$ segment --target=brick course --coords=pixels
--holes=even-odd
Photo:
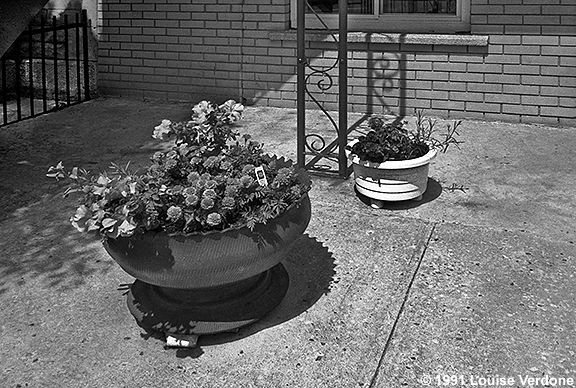
[[[349,105],[352,112],[410,114],[413,108],[426,109],[428,114],[453,117],[464,117],[521,122],[536,122],[572,125],[576,122],[576,101],[576,7],[571,1],[507,0],[471,0],[471,34],[490,36],[488,46],[472,46],[349,42]],[[241,99],[244,103],[284,107],[296,107],[296,42],[292,39],[269,39],[269,31],[287,31],[290,26],[290,0],[176,0],[151,1],[131,0],[101,0],[99,63],[99,88],[102,93],[142,98],[158,98],[196,101],[207,98],[219,101],[229,98]],[[337,58],[336,44],[329,42],[307,42],[311,64],[329,67]],[[332,72],[334,87],[317,96],[329,110],[337,107],[337,69]]]

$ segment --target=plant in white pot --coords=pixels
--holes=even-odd
[[[446,132],[436,137],[436,121],[429,118],[424,118],[422,111],[417,111],[415,130],[407,130],[407,121],[397,121],[387,122],[381,117],[374,117],[368,120],[370,131],[365,135],[357,138],[347,144],[346,153],[353,166],[355,186],[359,193],[369,198],[372,207],[381,208],[385,201],[421,200],[423,195],[427,188],[429,164],[436,156],[439,151],[445,152],[451,144],[458,146],[461,142],[456,138],[461,121],[456,121],[452,124],[447,124]]]
[[[182,122],[162,121],[152,136],[158,139],[175,138],[172,150],[155,153],[151,158],[151,164],[140,173],[113,164],[111,171],[93,175],[79,167],[67,172],[61,163],[49,169],[47,176],[72,181],[65,194],[80,193],[79,206],[70,221],[81,232],[100,232],[105,249],[124,270],[137,279],[128,293],[128,308],[141,326],[170,335],[198,335],[232,330],[257,320],[281,302],[288,288],[288,275],[281,262],[295,241],[302,235],[308,224],[311,212],[308,194],[310,183],[307,173],[288,160],[264,154],[262,145],[250,139],[249,135],[240,136],[232,127],[243,115],[243,106],[231,100],[221,105],[204,101],[194,107],[191,121]]]

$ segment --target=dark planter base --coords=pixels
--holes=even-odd
[[[127,298],[128,308],[140,326],[155,331],[171,334],[193,334],[200,335],[231,331],[251,323],[261,318],[277,306],[283,299],[288,289],[289,283],[288,273],[282,264],[278,264],[272,268],[260,274],[238,282],[214,287],[194,289],[179,289],[156,286],[137,280],[133,284]]]

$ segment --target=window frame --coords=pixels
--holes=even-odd
[[[372,0],[376,2],[375,7],[375,14],[371,15],[364,15],[348,14],[348,31],[353,32],[383,32],[406,33],[470,33],[470,0],[457,0],[457,4],[456,15],[438,14],[394,13],[377,15],[379,0]],[[306,29],[326,29],[314,14],[306,14]],[[338,14],[320,14],[324,22],[330,29],[338,30]],[[290,4],[291,8],[291,28],[297,28],[297,0],[291,0]]]

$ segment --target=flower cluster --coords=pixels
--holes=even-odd
[[[368,125],[371,130],[364,136],[359,136],[358,141],[352,147],[346,146],[351,153],[358,156],[361,160],[377,163],[381,163],[387,160],[407,160],[417,158],[426,154],[432,147],[445,152],[451,144],[458,146],[461,142],[456,138],[458,134],[457,129],[462,122],[456,120],[452,125],[448,124],[446,132],[439,138],[435,138],[436,128],[436,121],[424,117],[422,111],[416,111],[416,127],[413,132],[406,129],[406,121],[400,121],[386,122],[382,117],[373,117],[368,121]]]
[[[185,122],[172,122],[166,119],[154,129],[153,137],[164,140],[174,138],[176,143],[171,150],[156,152],[151,158],[151,163],[144,174],[133,173],[126,167],[113,164],[110,171],[94,176],[87,171],[75,168],[70,172],[66,172],[62,163],[50,168],[47,175],[56,179],[67,178],[73,182],[65,193],[78,192],[82,194],[81,203],[71,221],[79,231],[100,231],[104,236],[115,238],[149,230],[163,230],[169,233],[181,233],[186,234],[246,226],[252,228],[259,223],[264,223],[278,216],[291,206],[298,203],[310,188],[310,182],[305,172],[288,161],[264,154],[262,146],[248,135],[239,136],[233,129],[233,124],[242,118],[243,105],[230,100],[220,106],[204,101],[193,107],[192,120]],[[257,178],[256,172],[257,167],[263,170],[267,185]]]

